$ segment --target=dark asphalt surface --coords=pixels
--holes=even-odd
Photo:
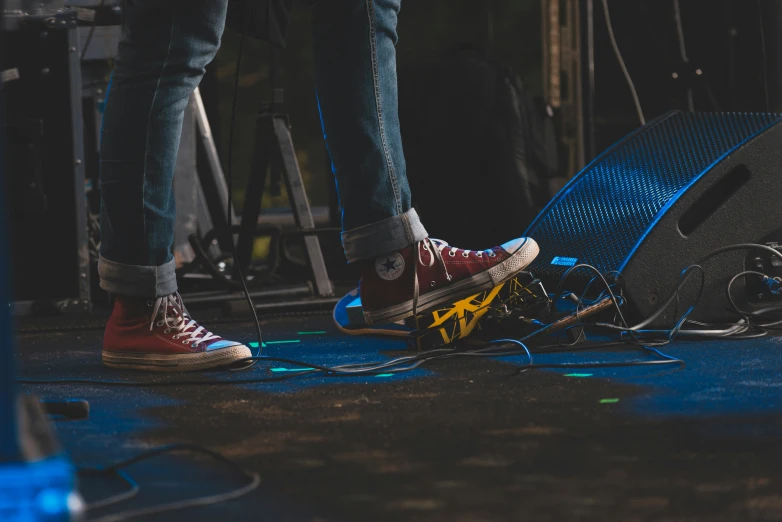
[[[770,337],[748,341],[678,343],[664,350],[688,363],[683,370],[647,367],[584,370],[579,372],[535,370],[516,375],[525,358],[451,360],[437,362],[415,372],[387,377],[335,378],[300,378],[275,383],[128,388],[91,385],[23,385],[22,391],[50,399],[83,398],[92,404],[88,421],[56,421],[57,435],[75,463],[87,466],[106,465],[162,444],[190,441],[214,449],[262,476],[261,488],[245,497],[214,506],[143,518],[156,521],[247,520],[292,521],[427,521],[482,522],[516,520],[551,521],[734,521],[782,519],[782,337]],[[386,359],[404,353],[403,342],[339,336],[326,314],[265,322],[266,341],[299,341],[267,345],[266,354],[327,364]],[[100,363],[101,331],[91,330],[56,333],[22,333],[17,340],[22,377],[168,380],[184,376],[157,376],[104,369]],[[180,453],[135,465],[128,471],[143,487],[139,497],[96,515],[229,490],[241,485],[243,480],[224,467],[199,456]],[[540,354],[535,362],[577,362],[645,358],[640,352],[604,351]],[[80,486],[88,501],[121,490],[123,484],[88,478]],[[229,338],[252,341],[253,327],[247,323],[213,327]],[[242,374],[208,373],[197,378],[211,380],[281,375],[258,367]]]

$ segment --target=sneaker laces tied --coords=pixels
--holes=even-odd
[[[431,267],[437,259],[445,274],[448,281],[452,278],[447,269],[447,267],[442,256],[442,251],[447,247],[449,247],[448,243],[442,240],[431,238],[425,238],[423,241],[419,242],[418,257],[420,264],[429,267]],[[430,250],[431,254],[428,265],[424,263],[422,258],[421,249],[422,244],[424,250]],[[452,251],[456,252],[457,248],[451,247]],[[431,246],[427,248],[427,242]]]
[[[193,343],[196,345],[219,337],[206,329],[190,317],[179,294],[176,293],[168,296],[158,297],[155,302],[150,325],[150,330],[154,329],[155,321],[162,308],[163,322],[167,328],[177,330],[176,338],[182,336],[186,337],[183,343]],[[175,314],[174,318],[169,318],[169,307],[173,308]]]
[[[418,260],[420,264],[427,267],[431,267],[437,259],[444,271],[448,282],[453,278],[449,273],[446,265],[442,256],[442,251],[449,246],[447,242],[437,239],[427,237],[418,243]],[[420,295],[420,289],[417,270],[414,273],[413,316],[417,322],[417,312],[418,302]],[[431,253],[428,265],[423,262],[421,247]],[[455,251],[455,247],[450,247]]]

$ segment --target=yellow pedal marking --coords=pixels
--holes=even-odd
[[[482,316],[489,310],[489,306],[506,283],[502,283],[490,290],[470,296],[455,303],[449,308],[434,310],[430,312],[434,320],[426,329],[438,329],[444,343],[448,344],[458,339],[468,336],[478,324]],[[441,326],[450,321],[449,328]]]
[[[377,335],[415,340],[419,350],[437,348],[464,339],[480,329],[486,318],[496,312],[498,321],[532,306],[537,306],[540,299],[545,299],[545,291],[540,285],[530,286],[537,282],[531,274],[523,272],[515,277],[494,287],[461,299],[451,304],[443,304],[438,308],[422,311],[402,323],[382,325],[364,325],[357,289],[344,296],[335,307],[333,314],[334,321],[339,330],[350,335]],[[356,306],[361,316],[351,324],[351,308]],[[530,305],[529,298],[533,301]]]

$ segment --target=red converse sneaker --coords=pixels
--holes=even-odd
[[[472,251],[449,246],[445,241],[428,238],[416,244],[366,263],[362,269],[360,292],[366,324],[391,323],[413,315],[414,310],[425,310],[459,298],[491,288],[510,279],[530,264],[538,254],[539,248],[536,242],[530,238],[519,238],[488,250]]]
[[[207,330],[190,317],[178,293],[153,300],[123,297],[116,297],[113,311],[105,331],[102,355],[104,365],[116,368],[171,372],[199,370],[227,365],[252,355],[249,348],[237,342],[225,340]]]

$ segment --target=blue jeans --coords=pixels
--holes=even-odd
[[[143,297],[164,296],[176,292],[175,262],[172,255],[175,209],[172,182],[184,113],[189,98],[218,49],[224,26],[228,0],[128,0],[125,25],[108,95],[101,137],[101,258],[99,264],[101,287],[112,293]],[[337,183],[343,221],[342,243],[349,262],[376,257],[420,241],[428,235],[411,206],[397,112],[397,87],[395,51],[397,14],[402,0],[319,0],[312,9],[316,84],[322,125]]]

